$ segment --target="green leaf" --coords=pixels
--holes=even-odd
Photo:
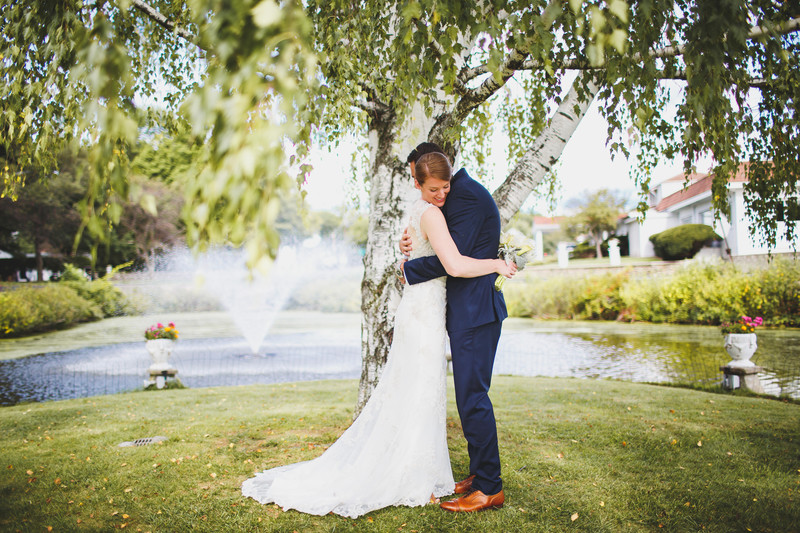
[[[150,214],[154,216],[158,215],[156,200],[154,196],[150,194],[143,194],[140,200],[140,204],[143,209]]]
[[[627,42],[628,34],[625,30],[619,29],[614,29],[608,38],[607,43],[613,47],[621,54],[625,52],[627,46]]]
[[[609,12],[616,16],[623,23],[627,24],[629,20],[629,6],[627,0],[609,0],[608,4],[608,8]]]
[[[251,13],[256,26],[263,28],[279,23],[283,17],[282,10],[275,0],[262,0],[259,4],[252,8]]]

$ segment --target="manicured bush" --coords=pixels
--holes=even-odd
[[[74,289],[64,284],[48,284],[43,286],[28,286],[0,293],[0,337],[11,337],[67,327],[76,323],[100,319],[103,315],[98,306],[80,297]]]
[[[652,235],[649,240],[653,243],[656,255],[666,260],[677,260],[691,258],[704,246],[715,240],[721,239],[710,226],[702,224],[686,224]]]
[[[138,312],[136,308],[123,292],[114,286],[107,277],[91,281],[84,275],[82,270],[68,263],[61,278],[61,282],[75,290],[81,297],[97,305],[100,309],[104,317],[113,317],[134,314]]]

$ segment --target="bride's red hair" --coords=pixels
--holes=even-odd
[[[417,182],[422,186],[426,180],[431,177],[445,181],[450,181],[452,174],[452,167],[449,160],[444,154],[436,152],[432,152],[420,156],[415,165],[415,177]]]

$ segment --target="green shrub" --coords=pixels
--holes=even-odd
[[[137,309],[121,290],[117,288],[111,283],[109,275],[93,281],[87,279],[82,270],[70,264],[66,264],[64,272],[61,277],[61,283],[72,288],[83,298],[97,305],[100,309],[104,317],[112,317],[133,314],[137,314]]]
[[[712,241],[721,239],[710,226],[702,224],[685,224],[650,236],[650,241],[653,243],[656,255],[666,260],[677,260],[691,258],[704,246]]]
[[[750,316],[761,316],[771,325],[800,326],[800,261],[783,258],[775,258],[768,268],[749,271],[754,278],[753,289],[748,292],[748,301],[749,307],[746,314]]]
[[[619,317],[625,306],[620,294],[620,290],[624,283],[628,281],[629,271],[618,272],[588,277],[583,285],[583,289],[573,303],[574,313],[577,318],[588,319],[613,320]]]
[[[60,283],[41,286],[30,286],[0,293],[0,337],[11,337],[67,327],[80,322],[102,319],[102,311],[94,304],[80,297],[74,289]]]
[[[509,315],[520,317],[557,318],[575,318],[575,302],[580,296],[587,282],[585,278],[575,278],[564,276],[556,276],[544,279],[537,276],[535,272],[524,271],[504,285],[504,295]]]
[[[800,262],[779,258],[767,265],[748,269],[726,262],[704,263],[689,261],[670,271],[662,271],[643,276],[634,277],[631,272],[584,277],[562,276],[545,279],[538,278],[535,272],[524,271],[512,282],[506,284],[504,292],[510,316],[548,318],[620,319],[671,323],[716,325],[734,320],[743,315],[763,317],[766,325],[800,327]]]
[[[684,265],[669,274],[659,274],[633,280],[620,292],[626,308],[631,310],[631,318],[645,321],[693,324],[716,324],[745,312],[746,307],[743,300],[745,280],[742,273],[726,264],[703,264],[691,262]]]

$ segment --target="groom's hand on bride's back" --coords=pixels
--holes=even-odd
[[[404,259],[397,264],[396,271],[399,280],[401,284],[405,284],[406,282],[404,270],[404,265],[406,261],[408,260]]]
[[[404,255],[409,256],[412,249],[412,241],[410,236],[408,233],[408,228],[406,228],[399,242],[399,249]]]

